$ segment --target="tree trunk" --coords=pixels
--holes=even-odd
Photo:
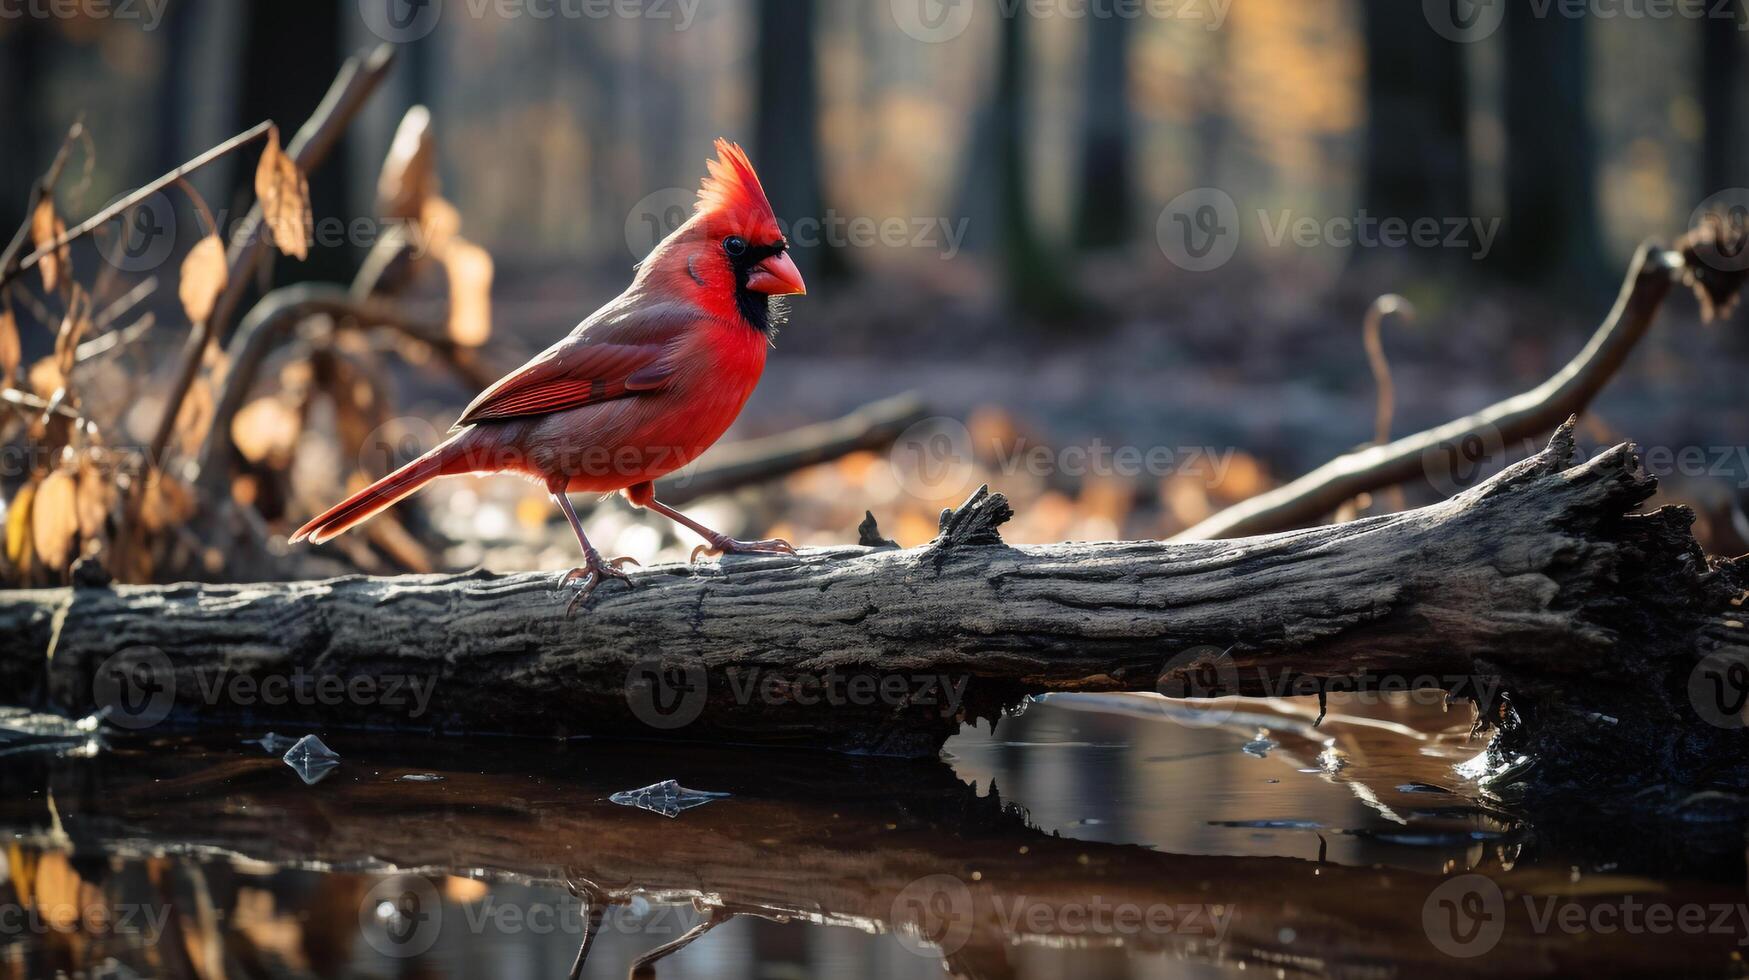
[[[1058,261],[1043,244],[1033,220],[1028,157],[1026,83],[1027,48],[1025,27],[1032,15],[1020,10],[1000,18],[996,81],[991,113],[997,172],[995,176],[999,258],[1007,298],[1019,309],[1047,321],[1067,319],[1082,308]]]
[[[1133,207],[1130,166],[1130,135],[1132,128],[1129,97],[1129,18],[1108,16],[1087,18],[1082,146],[1076,234],[1078,244],[1084,248],[1120,247],[1128,242]]]
[[[1453,218],[1471,216],[1468,138],[1468,109],[1463,46],[1428,29],[1421,5],[1397,0],[1370,0],[1364,5],[1368,118],[1363,206],[1374,216],[1413,219],[1425,216]]]
[[[1630,515],[1656,488],[1625,444],[1575,464],[1570,421],[1545,450],[1457,497],[1419,510],[1243,541],[1003,546],[995,529],[1011,514],[1004,499],[981,492],[943,517],[940,537],[922,549],[850,548],[647,570],[629,593],[610,583],[571,621],[550,574],[349,578],[317,583],[64,589],[0,594],[0,635],[11,637],[0,670],[9,691],[45,690],[53,706],[77,713],[108,706],[113,722],[269,723],[284,720],[445,731],[626,735],[803,745],[898,755],[932,755],[963,721],[992,718],[1026,694],[1051,691],[1158,691],[1181,695],[1288,695],[1422,678],[1481,701],[1501,758],[1542,757],[1550,783],[1657,772],[1664,781],[1707,780],[1722,750],[1736,751],[1742,732],[1709,724],[1687,693],[1706,667],[1720,678],[1749,648],[1739,608],[1749,563],[1707,561],[1693,541],[1685,508]],[[252,691],[357,682],[370,691],[286,698],[271,707]]]
[[[1700,19],[1703,33],[1700,78],[1700,94],[1704,123],[1701,198],[1749,183],[1749,171],[1745,167],[1743,155],[1743,110],[1742,87],[1746,81],[1743,74],[1744,12],[1741,4],[1731,4],[1729,17],[1711,16]]]
[[[753,158],[775,211],[793,233],[797,222],[822,223],[826,219],[819,139],[818,87],[815,61],[818,0],[759,0],[756,8],[757,88]],[[844,271],[845,263],[837,247],[825,239],[823,224],[815,224],[795,250],[795,257],[805,276],[834,276]]]
[[[1585,17],[1540,16],[1530,3],[1508,3],[1505,26],[1506,217],[1495,256],[1508,276],[1531,282],[1558,280],[1569,286],[1585,286],[1602,268],[1595,200],[1596,155],[1587,102],[1590,78]]]
[[[280,126],[282,146],[289,141],[299,121],[320,103],[343,60],[340,13],[327,5],[295,3],[249,4],[241,66],[240,128],[271,118]],[[349,214],[347,160],[342,153],[309,178],[312,210],[317,221]],[[348,249],[313,249],[307,262],[299,267],[299,277],[344,282],[363,256],[362,246]],[[253,170],[240,171],[246,180]]]

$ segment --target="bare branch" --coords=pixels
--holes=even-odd
[[[109,221],[138,205],[155,193],[182,180],[188,175],[265,135],[273,126],[272,121],[264,121],[210,149],[107,206],[83,222],[25,257],[9,273],[0,266],[0,288],[4,288],[12,279],[33,267],[46,256],[89,234]]]
[[[728,444],[710,451],[696,468],[683,470],[661,481],[656,489],[660,498],[673,505],[777,478],[800,469],[863,450],[882,449],[892,444],[908,427],[928,417],[928,411],[917,393],[906,393],[863,406],[842,417],[767,437]]]
[[[1485,443],[1499,445],[1536,437],[1553,430],[1564,419],[1583,410],[1619,369],[1653,321],[1684,265],[1682,255],[1648,243],[1635,255],[1615,307],[1585,347],[1567,365],[1541,385],[1468,416],[1377,446],[1348,453],[1281,487],[1233,505],[1173,537],[1180,541],[1238,537],[1289,529],[1313,523],[1357,495],[1401,483],[1423,474],[1429,461],[1447,459],[1450,448],[1479,437]]]

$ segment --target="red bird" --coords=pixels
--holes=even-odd
[[[647,507],[695,531],[709,542],[693,553],[794,553],[783,540],[740,541],[711,530],[655,499],[653,481],[687,464],[715,442],[736,418],[760,379],[775,325],[783,318],[780,297],[807,291],[770,204],[744,151],[719,138],[692,216],[645,257],[629,287],[562,339],[479,395],[461,414],[448,440],[317,517],[294,533],[290,541],[323,542],[372,517],[438,477],[514,472],[543,485],[567,517],[584,553],[584,565],[565,574],[560,586],[582,579],[569,613],[607,577],[630,581],[620,566],[632,559],[604,560],[591,545],[566,494],[623,492],[635,506]]]

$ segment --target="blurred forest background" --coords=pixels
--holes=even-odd
[[[975,451],[964,479],[913,480],[896,450],[869,449],[691,504],[705,523],[804,544],[849,541],[866,507],[902,545],[928,540],[938,511],[984,480],[1017,500],[1010,542],[1164,536],[1374,438],[1377,386],[1362,343],[1362,317],[1377,295],[1400,293],[1414,310],[1385,323],[1398,435],[1468,412],[1544,380],[1576,351],[1609,308],[1636,243],[1687,231],[1703,202],[1749,205],[1749,22],[1740,3],[1580,6],[1399,0],[1060,0],[1038,3],[961,0],[630,0],[614,6],[577,0],[168,0],[52,5],[0,2],[0,227],[16,228],[75,119],[85,128],[53,197],[67,224],[265,118],[290,135],[314,109],[347,56],[389,41],[396,65],[309,182],[318,238],[305,262],[279,257],[251,290],[303,281],[355,282],[389,213],[383,163],[410,107],[428,106],[434,183],[489,262],[470,282],[491,304],[451,343],[478,349],[471,376],[488,380],[559,336],[627,283],[634,262],[687,204],[715,135],[746,145],[783,220],[818,219],[823,235],[794,234],[809,284],[731,441],[780,433],[912,390],[930,415],[964,422]],[[276,557],[291,526],[446,426],[477,388],[418,341],[328,338],[319,314],[266,363],[230,431],[243,457],[228,490]],[[1663,471],[1667,494],[1697,505],[1703,542],[1727,554],[1746,550],[1740,501],[1749,485],[1749,415],[1741,399],[1749,350],[1739,323],[1701,325],[1691,300],[1679,295],[1588,415],[1587,437],[1704,450],[1707,464]],[[516,481],[447,481],[394,531],[279,569],[235,564],[201,532],[178,560],[110,572],[135,577],[295,574],[336,568],[569,567],[574,547],[543,495]],[[176,303],[175,267],[205,226],[186,196],[169,191],[174,247],[152,266],[127,268],[87,305],[99,312],[132,295],[123,311],[80,328],[67,384],[112,447],[148,444],[189,323]],[[1168,448],[1180,462],[1168,471],[1083,473],[1013,466],[1014,446]],[[693,544],[611,502],[588,517],[601,549],[647,559],[684,554]],[[52,349],[65,306],[32,275],[10,290],[23,354],[17,380]],[[251,202],[253,148],[202,168],[190,181],[227,228]],[[1224,197],[1230,262],[1188,261],[1176,227]],[[1436,220],[1437,244],[1351,243],[1340,228],[1372,217]],[[400,299],[442,321],[449,266],[411,282]],[[101,234],[74,246],[75,277],[100,269]],[[0,496],[43,481],[52,462],[6,473]],[[212,358],[190,399],[214,400],[225,364]],[[215,520],[208,508],[186,499],[165,524]],[[74,540],[89,555],[102,549],[102,513]],[[1360,509],[1431,500],[1432,484]],[[48,582],[64,572],[45,566],[13,578]],[[1307,218],[1310,239],[1275,231]],[[324,242],[322,227],[365,218]],[[161,289],[129,292],[161,272]]]

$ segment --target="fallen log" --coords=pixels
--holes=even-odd
[[[963,722],[991,719],[1029,693],[1154,690],[1178,696],[1313,694],[1331,688],[1435,685],[1478,702],[1498,763],[1541,760],[1540,780],[1552,784],[1658,777],[1676,784],[1744,783],[1742,726],[1749,643],[1742,607],[1749,562],[1708,559],[1693,541],[1685,507],[1631,514],[1656,488],[1626,444],[1577,462],[1570,420],[1544,450],[1457,497],[1417,510],[1240,541],[1005,546],[998,535],[1008,503],[982,490],[942,519],[940,537],[918,549],[848,547],[641,571],[629,591],[605,587],[576,619],[567,619],[552,573],[451,575],[248,585],[85,588],[0,593],[0,680],[70,713],[106,708],[114,725],[312,723],[449,732],[645,736],[808,746],[897,755],[932,755]]]

